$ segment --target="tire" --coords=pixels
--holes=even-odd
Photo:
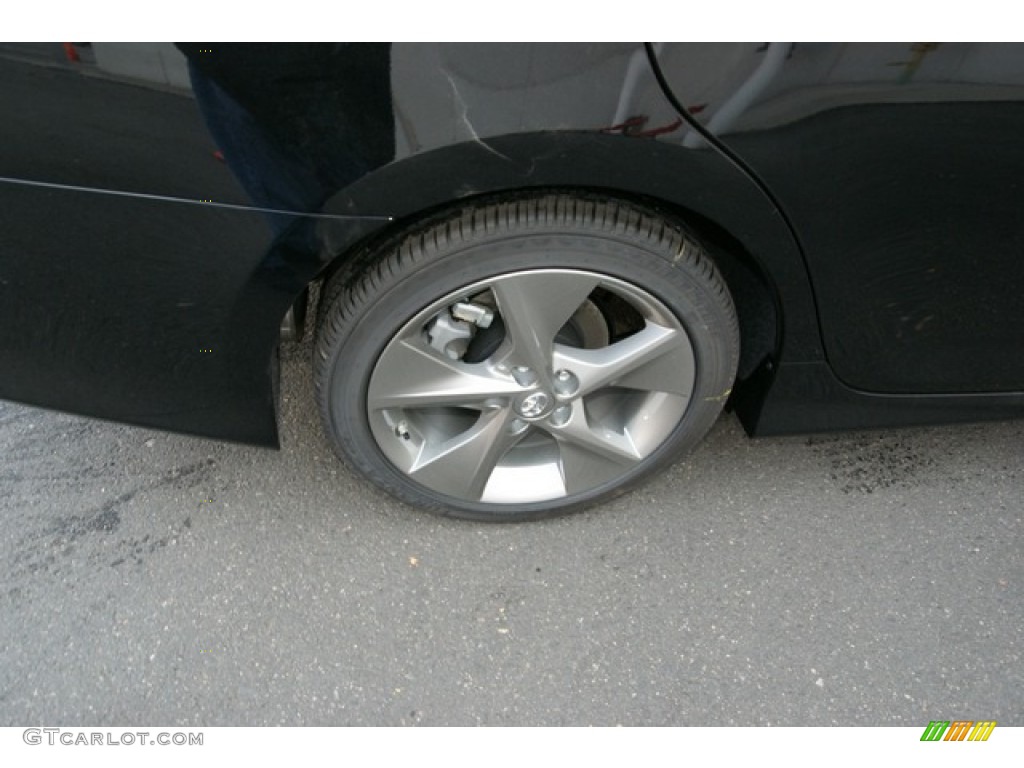
[[[332,280],[325,289],[314,358],[315,389],[326,433],[342,459],[391,494],[418,507],[447,516],[489,521],[521,521],[574,511],[626,491],[694,446],[712,426],[732,388],[739,349],[736,312],[723,280],[699,244],[678,225],[639,205],[586,196],[544,195],[468,207],[415,228],[372,254],[354,278]]]

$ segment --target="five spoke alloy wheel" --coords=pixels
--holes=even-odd
[[[398,498],[442,514],[482,520],[524,520],[570,511],[626,490],[688,449],[711,427],[732,384],[738,350],[735,312],[723,281],[694,239],[673,223],[630,204],[561,194],[477,206],[426,224],[382,248],[356,278],[332,282],[325,291],[315,359],[317,394],[327,431],[341,457]]]

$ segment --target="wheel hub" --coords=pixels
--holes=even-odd
[[[516,404],[515,409],[519,416],[524,419],[532,421],[544,418],[552,409],[555,403],[554,397],[543,391],[538,391],[523,396]]]

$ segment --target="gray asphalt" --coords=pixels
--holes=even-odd
[[[324,441],[309,394],[308,347],[290,347],[285,353],[281,453],[189,438],[0,404],[0,725],[312,725],[483,724],[496,725],[926,725],[930,720],[995,719],[1002,725],[1024,725],[1024,523],[1024,422],[751,441],[727,414],[697,451],[639,492],[578,516],[514,527],[461,523],[423,515],[382,495],[339,464]]]

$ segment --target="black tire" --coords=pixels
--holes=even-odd
[[[739,345],[736,312],[723,280],[696,240],[679,225],[641,206],[587,196],[543,195],[467,207],[415,228],[373,254],[356,278],[332,280],[325,289],[314,356],[316,394],[326,432],[340,457],[375,483],[406,502],[442,515],[488,521],[519,521],[569,512],[625,492],[696,444],[712,426],[730,392],[735,375]]]

